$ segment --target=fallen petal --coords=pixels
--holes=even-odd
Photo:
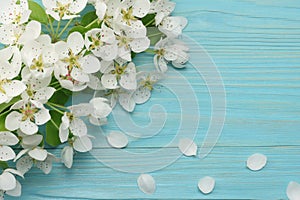
[[[300,200],[300,184],[296,182],[292,181],[288,184],[288,186],[286,191],[287,197],[288,195],[289,200]]]
[[[203,193],[206,194],[208,194],[212,192],[215,186],[215,180],[211,177],[207,176],[199,180],[198,185],[199,190]]]
[[[123,148],[127,146],[128,144],[128,140],[127,136],[124,133],[113,131],[107,136],[107,140],[110,145],[115,148]]]
[[[137,182],[138,186],[140,190],[146,194],[153,194],[155,192],[156,188],[156,184],[154,179],[151,175],[147,174],[142,174],[138,177]]]
[[[179,140],[179,148],[182,153],[186,156],[195,156],[197,153],[197,145],[191,140],[187,138],[186,138]]]
[[[265,155],[258,153],[256,153],[252,155],[248,158],[247,162],[247,166],[250,170],[255,171],[261,170],[266,164],[267,162],[267,157]]]

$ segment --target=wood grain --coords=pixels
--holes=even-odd
[[[225,125],[219,142],[210,155],[205,159],[181,157],[173,164],[158,171],[151,173],[157,182],[157,192],[149,197],[138,190],[136,183],[137,174],[124,173],[116,171],[104,165],[89,154],[76,154],[74,168],[70,171],[59,164],[55,164],[52,174],[46,176],[35,170],[26,176],[26,180],[22,181],[23,185],[23,195],[21,199],[139,199],[143,198],[160,199],[287,199],[285,192],[288,182],[292,180],[300,182],[300,50],[300,2],[295,0],[280,1],[276,0],[229,0],[225,1],[219,0],[206,1],[202,0],[174,0],[177,4],[175,15],[182,15],[187,17],[189,21],[185,34],[197,41],[200,45],[206,49],[218,67],[225,85],[227,97],[227,113]],[[162,103],[168,114],[168,119],[164,128],[161,133],[151,138],[132,141],[126,150],[134,152],[149,152],[158,150],[170,142],[174,137],[180,116],[178,104],[174,96],[164,88],[157,88],[154,93],[153,99],[147,104],[138,107],[132,118],[136,123],[145,124],[149,123],[148,110],[157,103]],[[211,107],[207,89],[203,80],[195,73],[191,67],[180,71],[190,82],[199,100],[199,109],[201,113],[201,118],[197,136],[195,140],[200,147],[209,124]],[[262,171],[252,172],[245,168],[246,158],[257,151],[268,156],[268,164]],[[212,194],[203,196],[197,188],[197,183],[200,178],[207,175],[212,176],[216,179],[216,187]],[[105,153],[106,159],[113,163],[126,163],[126,159],[108,149],[96,148],[94,152]],[[151,58],[148,54],[137,58],[137,63],[151,62]],[[111,118],[112,123],[104,127],[105,131],[119,129]],[[129,167],[138,168],[148,164],[137,161]],[[180,88],[182,84],[177,82],[177,78],[169,74],[170,80]],[[166,155],[149,160],[149,165],[157,162]],[[176,150],[175,142],[169,148]],[[59,156],[59,148],[54,152]],[[191,121],[194,115],[191,111]],[[189,99],[188,94],[185,100]]]

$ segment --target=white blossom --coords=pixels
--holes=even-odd
[[[102,59],[107,61],[111,61],[117,57],[118,49],[118,48],[115,36],[113,30],[104,25],[103,24],[101,29],[97,28],[89,31],[85,34],[85,45],[87,49],[91,51],[94,55]]]
[[[33,76],[38,78],[40,79],[51,76],[54,69],[54,65],[58,60],[58,55],[55,50],[55,45],[51,43],[51,39],[49,35],[41,35],[35,40],[29,41],[31,42],[26,43],[22,49],[22,57],[24,62],[29,69]]]
[[[63,20],[67,19],[71,19],[77,17],[79,17],[78,13],[79,13],[86,7],[87,1],[88,0],[42,0],[43,4],[44,5],[46,9],[46,13],[52,16],[55,20],[59,21],[63,19]]]
[[[29,19],[30,13],[31,15],[31,10],[29,10],[28,4],[27,0],[19,0],[21,1],[15,0],[1,0],[0,22],[0,24],[22,24],[26,23]]]
[[[187,26],[187,22],[188,23],[186,18],[177,16],[169,16],[171,17],[166,17],[162,20],[158,26],[158,29],[163,33],[169,37],[177,37],[182,34],[182,30]]]
[[[120,64],[116,62],[102,62],[102,66],[100,70],[103,74],[101,78],[101,82],[103,86],[107,89],[115,89],[121,87],[128,90],[134,90],[137,88],[136,73],[136,68],[134,63],[132,62],[127,63],[123,64]]]
[[[125,60],[130,61],[131,61],[131,52],[140,53],[148,49],[150,45],[150,41],[146,34],[145,35],[141,35],[133,34],[127,31],[124,31],[117,35],[118,47],[118,56]]]
[[[161,23],[163,19],[171,14],[175,8],[176,3],[172,2],[168,0],[153,0],[151,3],[150,13],[154,13],[156,14],[155,17],[156,26],[157,26]]]
[[[12,98],[17,96],[21,94],[26,88],[25,84],[18,80],[12,80],[16,77],[17,77],[20,72],[22,62],[21,61],[21,56],[19,50],[15,47],[10,47],[0,50],[0,104],[6,102],[10,101]]]
[[[166,72],[168,67],[167,66],[168,62],[171,62],[173,67],[177,68],[181,68],[185,67],[184,64],[188,61],[189,57],[188,53],[187,55],[188,48],[184,43],[179,40],[172,38],[167,38],[160,40],[155,46],[155,52],[156,54],[154,58],[154,63],[158,71],[162,72]]]
[[[41,125],[45,124],[47,122],[51,119],[49,112],[42,104],[34,100],[28,101],[21,100],[17,102],[10,108],[15,111],[13,111],[7,115],[6,119],[5,120],[5,128],[11,131],[14,131],[19,129],[24,133],[27,135],[32,135],[38,132],[38,126]]]
[[[9,169],[5,169],[0,176],[0,192],[1,190],[3,195],[4,191],[6,194],[13,196],[20,196],[21,194],[21,184],[16,180],[15,175],[17,175],[23,178],[24,178],[21,172],[18,171],[14,169],[8,168]],[[1,199],[1,194],[0,197]]]
[[[4,44],[5,45],[22,45],[26,44],[26,43],[36,39],[40,36],[41,30],[41,23],[40,23],[36,21],[30,21],[29,23],[25,25],[5,24],[4,25],[0,27],[0,43]]]
[[[158,72],[153,72],[149,73],[145,72],[139,72],[137,75],[138,84],[138,88],[137,89],[133,94],[133,96],[132,96],[136,104],[142,104],[146,102],[150,99],[151,95],[151,91],[153,90],[153,85],[163,78],[163,74],[162,74]]]
[[[61,86],[72,91],[80,91],[86,88],[89,81],[89,74],[97,72],[100,68],[100,61],[95,56],[91,55],[84,55],[84,40],[81,34],[77,32],[74,32],[68,36],[67,42],[63,42],[63,41],[56,43],[56,51],[59,55],[60,61],[59,60],[55,69],[55,76],[60,82]]]

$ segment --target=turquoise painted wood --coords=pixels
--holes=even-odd
[[[157,182],[157,191],[152,195],[146,195],[139,191],[136,182],[138,174],[124,173],[109,168],[89,154],[76,154],[75,159],[73,170],[68,170],[60,164],[55,164],[52,174],[44,175],[37,170],[33,170],[23,182],[23,194],[21,199],[140,199],[144,198],[159,199],[287,199],[285,192],[288,182],[292,180],[300,182],[300,22],[300,2],[296,0],[229,0],[225,1],[219,0],[206,1],[202,0],[173,0],[177,3],[176,14],[186,16],[190,23],[184,33],[194,39],[206,49],[218,67],[223,79],[227,96],[226,122],[221,136],[216,146],[206,159],[181,157],[171,165],[151,173]],[[170,142],[176,133],[177,124],[180,114],[175,97],[163,88],[155,90],[152,101],[143,106],[139,106],[132,116],[133,120],[140,124],[146,124],[148,120],[148,109],[156,103],[163,102],[169,117],[164,128],[161,133],[151,138],[132,141],[126,150],[134,152],[149,152],[157,150]],[[211,108],[208,91],[201,77],[195,74],[192,68],[179,71],[189,80],[199,99],[199,106],[201,117],[198,133],[195,140],[199,146],[202,144],[209,121]],[[262,171],[252,172],[246,169],[245,164],[246,158],[257,151],[268,156],[268,164]],[[216,187],[212,194],[204,195],[197,189],[197,183],[200,178],[207,175],[212,176],[216,179]],[[105,153],[106,161],[113,163],[123,163],[126,158],[122,157],[109,149],[97,148],[94,152]],[[129,164],[133,169],[138,168],[148,163],[136,161]],[[140,63],[151,60],[150,56],[145,55],[136,59]],[[105,131],[119,129],[113,122],[105,127]],[[164,159],[166,155],[148,161],[149,165]],[[181,83],[176,82],[176,77],[170,75],[169,78],[180,87]],[[178,148],[174,145],[170,147],[170,152],[175,152]],[[60,148],[54,152],[59,155]]]

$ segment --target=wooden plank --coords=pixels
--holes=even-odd
[[[285,190],[289,181],[294,180],[300,182],[299,166],[300,128],[300,59],[300,2],[295,0],[282,1],[278,0],[229,0],[225,1],[219,0],[206,1],[202,0],[173,0],[177,3],[176,14],[186,16],[189,20],[189,25],[185,31],[186,35],[192,38],[208,51],[218,67],[223,79],[226,89],[227,97],[227,115],[224,129],[218,144],[206,159],[190,158],[182,157],[172,165],[152,173],[157,182],[157,192],[152,196],[145,195],[138,190],[136,184],[137,174],[122,173],[105,166],[88,154],[77,154],[73,170],[68,170],[56,163],[51,175],[46,176],[35,170],[28,175],[23,183],[23,199],[138,199],[142,198],[167,199],[286,199]],[[126,151],[133,152],[150,152],[159,149],[172,141],[177,130],[180,117],[179,106],[174,95],[164,87],[155,89],[151,102],[138,107],[132,118],[137,124],[145,125],[149,122],[148,111],[154,104],[162,104],[168,114],[168,119],[162,132],[154,137],[146,139],[133,140]],[[211,107],[208,93],[205,83],[195,72],[192,67],[180,71],[191,84],[199,98],[199,108],[201,115],[199,130],[195,140],[200,147],[203,142],[210,118]],[[95,153],[104,154],[107,162],[128,165],[134,169],[138,169],[142,166],[158,163],[167,157],[154,158],[145,163],[130,163],[124,158],[105,148],[96,148]],[[248,156],[257,152],[265,153],[269,159],[266,168],[259,172],[251,172],[245,168],[245,162]],[[217,182],[215,191],[209,195],[202,195],[197,188],[198,179],[206,175],[213,176]],[[183,86],[175,75],[170,72],[168,81],[179,88]],[[148,55],[137,56],[136,62],[142,64],[151,62],[152,57]],[[115,130],[119,128],[110,117],[111,122],[103,131]],[[176,140],[171,145],[170,152],[176,152]],[[195,113],[191,112],[190,120],[195,117]],[[59,156],[59,148],[54,152]],[[182,101],[188,101],[188,96]],[[198,108],[190,107],[192,111]]]

